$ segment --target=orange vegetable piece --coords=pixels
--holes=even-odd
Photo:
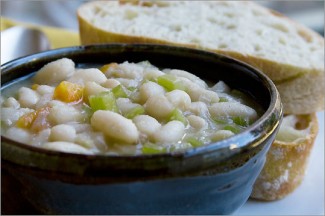
[[[31,126],[36,117],[37,113],[37,111],[33,111],[35,112],[28,113],[22,116],[17,120],[16,125],[17,127],[22,128],[29,129]]]
[[[44,107],[40,109],[30,113],[28,113],[20,117],[16,123],[16,126],[20,128],[29,129],[30,129],[35,132],[38,132],[42,130],[50,127],[50,125],[48,121],[47,122],[47,117],[49,113],[50,107]]]
[[[38,90],[36,89],[40,86],[37,84],[33,84],[31,87],[31,89],[36,90]]]
[[[47,117],[49,113],[50,109],[50,107],[44,107],[39,110],[35,111],[37,112],[37,114],[30,128],[33,132],[38,132],[50,127],[50,123],[48,122]]]
[[[65,81],[63,81],[55,88],[53,98],[54,99],[69,103],[72,102],[79,102],[83,97],[83,89],[85,88],[80,85],[73,83],[72,83]]]
[[[104,73],[106,72],[111,68],[117,68],[118,64],[114,62],[111,63],[103,65],[101,68],[98,69]]]

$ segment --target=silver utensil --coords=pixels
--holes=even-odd
[[[43,51],[50,49],[50,43],[48,39],[43,32],[39,30],[20,26],[16,26],[8,29],[1,32],[1,65],[11,60],[27,55]]]

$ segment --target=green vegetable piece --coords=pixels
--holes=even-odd
[[[166,153],[167,151],[167,149],[165,147],[150,143],[147,143],[143,145],[142,149],[142,153],[145,154],[153,154]]]
[[[219,102],[228,102],[228,99],[224,97],[219,97]]]
[[[187,137],[185,141],[189,143],[194,147],[198,147],[203,145],[204,143],[197,138],[193,137]]]
[[[239,126],[232,124],[228,125],[227,125],[222,129],[231,131],[236,134],[240,132],[241,130],[241,128]]]
[[[159,76],[157,79],[157,83],[162,86],[168,91],[171,91],[177,89],[185,91],[185,87],[180,81],[179,82],[175,76],[168,74],[164,74],[166,75]]]
[[[182,122],[186,127],[188,124],[188,122],[186,118],[183,114],[182,111],[176,108],[169,114],[168,121],[176,120]]]
[[[130,86],[132,87],[128,87],[127,89],[132,92],[136,91],[138,89],[136,87]]]
[[[83,117],[83,122],[89,122],[92,115],[93,115],[93,110],[86,104],[84,104],[83,103],[81,112]]]
[[[239,116],[234,117],[232,118],[234,123],[241,126],[245,127],[249,126],[249,120],[248,118],[244,118]]]
[[[113,95],[114,93],[115,98],[127,98],[128,96],[127,92],[126,94],[126,89],[121,85],[119,85],[115,87],[112,89]]]
[[[106,91],[108,92],[102,92],[96,95],[93,95],[89,96],[89,104],[93,111],[102,110],[109,110],[114,112],[118,112],[118,108],[116,102],[116,100],[114,94],[110,91]]]
[[[145,113],[145,110],[143,106],[139,105],[140,106],[137,106],[132,109],[127,113],[125,115],[126,118],[131,119],[132,119],[137,116]]]
[[[226,117],[217,117],[213,118],[213,121],[217,124],[223,124],[221,125],[225,124],[228,124],[232,122]]]

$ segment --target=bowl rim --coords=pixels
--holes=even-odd
[[[103,51],[110,48],[123,48],[123,52],[133,51],[135,49],[163,49],[172,51],[187,52],[209,56],[213,58],[224,59],[235,63],[240,66],[245,68],[254,73],[258,78],[264,82],[270,93],[270,102],[268,107],[259,119],[240,133],[233,136],[227,139],[212,143],[199,147],[192,148],[179,152],[173,152],[157,154],[139,155],[103,155],[99,154],[89,155],[64,152],[54,151],[48,150],[18,142],[5,137],[1,133],[1,149],[4,143],[8,143],[18,149],[22,149],[25,151],[36,152],[40,154],[44,154],[59,157],[65,157],[69,156],[77,158],[87,158],[91,160],[97,159],[104,160],[121,159],[125,160],[132,159],[139,159],[143,160],[147,159],[168,158],[189,158],[199,154],[204,154],[208,152],[215,152],[221,149],[225,150],[229,156],[248,148],[254,148],[257,144],[251,143],[252,141],[257,139],[264,140],[266,136],[271,134],[278,129],[283,116],[282,105],[279,93],[270,78],[254,67],[236,59],[212,52],[196,49],[176,46],[153,44],[135,44],[113,43],[111,44],[99,44],[67,47],[50,50],[18,58],[1,65],[1,76],[7,71],[27,62],[33,62],[46,57],[65,57],[69,58],[69,54],[81,52]],[[232,140],[236,140],[245,135],[249,137],[253,131],[259,131],[262,125],[265,125],[273,117],[276,112],[276,120],[266,133],[260,134],[248,140],[247,145],[234,147],[229,145]],[[1,92],[3,88],[1,85]]]

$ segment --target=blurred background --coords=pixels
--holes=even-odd
[[[66,28],[73,30],[78,31],[78,25],[76,17],[76,9],[87,0],[49,0],[45,1],[25,0],[1,0],[1,16],[9,18],[18,21],[29,22],[37,24]],[[294,1],[290,0],[288,1],[255,1],[258,3],[282,13],[295,20],[313,29],[323,35],[324,35],[324,0],[314,1]]]

